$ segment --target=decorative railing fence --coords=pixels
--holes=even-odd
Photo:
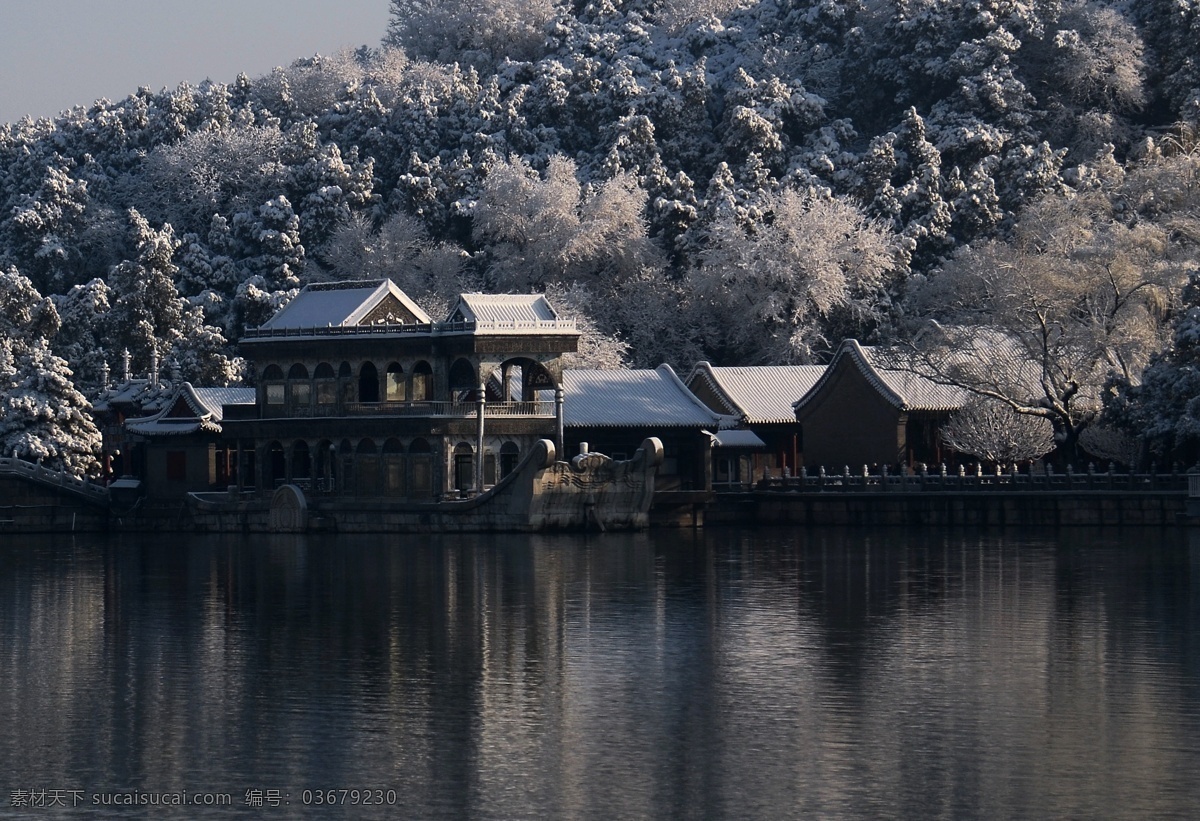
[[[1160,473],[1153,469],[1146,473],[1120,473],[1112,466],[1101,472],[1092,464],[1082,471],[1070,467],[1057,473],[1048,467],[1005,471],[968,470],[962,467],[952,471],[943,466],[933,471],[923,469],[914,472],[896,473],[884,467],[874,473],[865,465],[853,473],[847,465],[835,474],[822,467],[812,474],[803,467],[798,475],[762,479],[756,486],[758,490],[814,493],[873,492],[1000,491],[1189,491],[1189,495],[1200,497],[1200,474]]]
[[[372,415],[463,418],[477,416],[478,406],[475,401],[459,402],[434,401],[409,403],[393,402],[361,403],[346,403],[345,408],[347,415]],[[486,402],[484,406],[485,417],[515,416],[546,417],[554,417],[555,411],[554,403],[534,401],[518,401],[514,402]]]
[[[0,457],[0,475],[21,476],[44,485],[62,488],[95,501],[107,501],[109,493],[106,487],[66,472],[59,470],[51,470],[37,464],[11,457]]]
[[[573,333],[577,331],[576,321],[572,319],[556,319],[552,320],[497,320],[392,324],[385,323],[364,325],[293,328],[243,328],[242,340],[251,340],[277,338],[317,336],[321,337],[340,336],[366,336],[427,334],[431,335],[477,333],[541,333],[550,334]]]

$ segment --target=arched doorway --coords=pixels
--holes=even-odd
[[[373,440],[368,438],[360,441],[356,449],[355,457],[357,478],[356,487],[359,496],[372,496],[379,495],[380,475],[378,450]]]
[[[411,443],[409,449],[409,462],[411,473],[411,496],[418,498],[433,496],[433,458],[432,449],[428,441],[422,438],[417,438]]]
[[[309,448],[306,442],[298,439],[293,445],[292,452],[292,458],[291,479],[297,482],[308,483],[311,478],[311,457]]]
[[[388,495],[403,496],[405,491],[404,450],[400,441],[393,437],[385,441],[383,448],[383,468],[385,491]]]

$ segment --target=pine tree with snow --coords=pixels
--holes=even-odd
[[[66,362],[51,351],[48,339],[59,331],[60,321],[52,302],[39,294],[30,281],[14,268],[0,269],[0,455],[19,458],[77,474],[94,473],[98,467],[100,435],[91,419],[87,400],[74,388],[71,371]]]

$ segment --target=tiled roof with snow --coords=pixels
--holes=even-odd
[[[969,393],[959,387],[940,383],[908,370],[881,367],[899,361],[889,352],[862,346],[854,339],[847,339],[841,344],[820,380],[803,396],[793,404],[795,409],[801,408],[819,394],[823,386],[835,371],[841,360],[847,359],[888,402],[897,407],[909,411],[947,412],[959,409],[967,400]]]
[[[715,367],[706,362],[699,362],[687,380],[690,385],[697,379],[706,380],[712,389],[726,399],[748,424],[786,423],[795,421],[793,404],[813,387],[825,372],[825,366],[818,365],[738,367]]]
[[[461,312],[463,320],[482,322],[536,321],[551,321],[559,318],[542,294],[499,294],[465,293],[460,295],[456,313]]]
[[[223,418],[223,405],[253,405],[257,396],[254,388],[196,388],[184,381],[156,413],[125,421],[125,428],[132,433],[149,436],[184,435],[200,431],[219,433],[222,429],[220,424]],[[172,411],[183,402],[192,415],[173,415]]]
[[[498,294],[466,293],[460,295],[449,315],[447,323],[465,322],[474,323],[477,330],[493,333],[543,333],[548,331],[576,334],[577,330],[574,320],[561,319],[542,294]]]
[[[716,431],[715,436],[715,446],[722,448],[751,448],[758,449],[767,447],[762,439],[751,430],[740,429]]]
[[[390,280],[377,281],[353,281],[311,284],[302,289],[288,304],[261,326],[261,330],[303,329],[352,326],[360,323],[364,317],[390,294],[398,300],[423,324],[431,322],[429,316]]]
[[[199,401],[213,416],[214,420],[220,422],[223,418],[223,405],[253,405],[256,401],[256,392],[254,388],[232,387],[206,387],[194,388],[185,382],[187,387],[192,389],[194,395]]]
[[[715,413],[692,394],[668,365],[664,364],[653,370],[614,370],[568,369],[563,372],[564,406],[564,424],[568,427],[709,427],[727,426],[732,420]]]

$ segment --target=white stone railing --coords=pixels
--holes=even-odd
[[[355,416],[374,415],[420,417],[442,417],[463,418],[477,416],[477,403],[473,401],[461,402],[438,401],[428,402],[383,402],[373,403],[346,403],[345,414]],[[486,402],[485,407],[485,417],[554,417],[554,407],[552,403],[536,401],[519,401],[515,402]]]
[[[1068,466],[1065,471],[1057,472],[1047,467],[1017,471],[968,469],[947,470],[944,466],[915,472],[899,473],[883,468],[870,469],[865,464],[856,471],[844,466],[835,472],[819,467],[815,472],[802,467],[798,476],[770,477],[760,480],[756,486],[758,490],[836,493],[860,491],[887,492],[911,492],[953,490],[989,490],[1032,491],[1065,490],[1161,491],[1178,492],[1187,487],[1190,495],[1200,496],[1200,476],[1152,471],[1145,473],[1122,473],[1111,466],[1102,471],[1091,465],[1081,472]]]
[[[488,333],[573,333],[577,331],[576,321],[571,319],[550,320],[489,320],[473,322],[448,322],[311,327],[303,328],[244,328],[242,339],[249,340],[289,337],[322,336],[334,336],[438,334]]]
[[[0,475],[21,476],[47,486],[58,487],[98,501],[108,499],[108,489],[104,486],[61,470],[51,470],[37,464],[11,457],[0,457]]]

